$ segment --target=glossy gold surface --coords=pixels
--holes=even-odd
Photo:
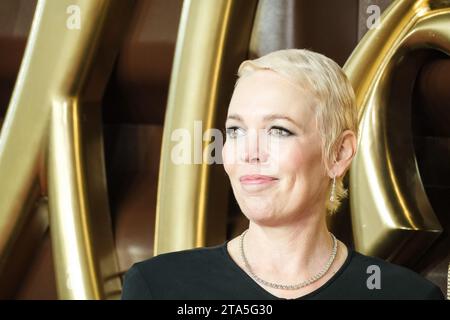
[[[447,281],[447,299],[450,300],[450,262],[448,266]]]
[[[228,188],[228,182],[220,165],[196,164],[175,165],[171,159],[171,151],[175,144],[171,139],[172,131],[181,128],[186,128],[193,138],[195,133],[194,121],[202,121],[202,129],[200,139],[205,131],[210,128],[223,128],[226,110],[235,79],[234,75],[240,62],[246,58],[248,44],[256,2],[227,0],[210,1],[206,0],[193,1],[187,0],[183,5],[172,72],[164,129],[159,178],[154,254],[157,254],[221,242],[225,238]]]
[[[104,173],[100,109],[100,99],[115,56],[121,34],[115,33],[113,38],[106,27],[115,24],[119,27],[127,17],[127,12],[132,2],[100,0],[93,1],[89,0],[40,0],[37,6],[26,49],[0,137],[0,179],[9,183],[0,183],[0,272],[7,259],[14,259],[12,250],[16,236],[30,211],[28,203],[36,201],[37,195],[31,191],[38,185],[42,196],[49,196],[49,217],[58,294],[61,299],[94,299],[119,297],[121,285],[114,250]],[[78,11],[79,17],[73,16]]]
[[[395,80],[397,68],[406,58],[414,60],[413,54],[421,49],[438,50],[450,55],[450,1],[419,1],[403,0],[394,2],[386,11],[382,17],[380,28],[369,31],[356,48],[344,67],[356,91],[360,122],[359,149],[350,171],[350,197],[353,232],[356,249],[366,254],[378,256],[399,262],[408,263],[420,257],[442,232],[442,228],[429,202],[420,177],[414,152],[412,134],[407,111],[396,100],[396,95],[403,95],[402,88],[404,84]]]

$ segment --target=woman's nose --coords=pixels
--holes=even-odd
[[[256,130],[252,130],[247,133],[245,140],[243,139],[244,144],[240,153],[241,155],[241,160],[246,163],[263,163],[267,162],[268,156],[267,143],[268,141],[266,136],[261,132],[257,132]]]

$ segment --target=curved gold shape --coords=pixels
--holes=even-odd
[[[175,144],[171,139],[172,131],[183,127],[202,141],[203,132],[210,128],[223,127],[228,103],[233,87],[238,64],[246,57],[253,18],[256,7],[256,1],[218,0],[214,1],[202,0],[185,0],[183,6],[172,72],[164,129],[158,187],[157,213],[155,235],[154,254],[173,251],[216,243],[225,240],[227,207],[229,184],[223,171],[222,165],[194,164],[175,165],[171,160],[171,150]],[[194,121],[202,121],[200,132],[196,132]]]
[[[398,96],[406,96],[411,93],[403,90],[398,75],[399,66],[422,49],[438,50],[450,55],[450,1],[420,1],[406,0],[394,2],[383,15],[380,28],[370,30],[357,47],[347,62],[344,68],[355,88],[360,121],[359,148],[350,171],[350,199],[355,248],[364,253],[381,257],[407,264],[412,263],[421,256],[443,230],[428,200],[419,174],[414,151],[409,119],[409,110],[402,108]]]
[[[127,21],[133,2],[117,0],[66,0],[50,1],[40,0],[37,6],[25,53],[0,137],[0,232],[0,274],[8,259],[13,259],[12,250],[17,235],[30,212],[29,207],[38,198],[33,189],[40,188],[41,194],[45,196],[48,188],[49,217],[58,293],[61,299],[94,299],[119,297],[121,287],[115,255],[107,197],[103,157],[100,104],[105,85],[111,71],[120,41],[123,23]],[[80,23],[70,23],[71,15],[80,13],[78,17],[71,17]]]
[[[447,281],[447,300],[450,300],[450,261],[448,265]]]

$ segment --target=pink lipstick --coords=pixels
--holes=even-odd
[[[240,178],[240,182],[243,184],[249,185],[262,184],[266,184],[271,182],[275,180],[277,180],[277,178],[269,176],[261,175],[245,175],[241,177]]]

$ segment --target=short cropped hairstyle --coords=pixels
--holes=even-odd
[[[259,70],[271,70],[288,79],[310,93],[315,102],[316,123],[322,138],[322,158],[325,168],[329,170],[329,165],[336,160],[340,135],[346,130],[352,130],[357,137],[358,129],[358,117],[355,99],[355,93],[349,80],[338,64],[331,59],[321,54],[304,49],[287,49],[275,51],[256,59],[243,61],[238,70],[237,86],[239,79]],[[348,193],[342,183],[345,173],[340,177],[336,177],[335,199],[332,203],[328,198],[326,206],[329,213],[334,213]],[[330,193],[332,179],[328,185]]]

